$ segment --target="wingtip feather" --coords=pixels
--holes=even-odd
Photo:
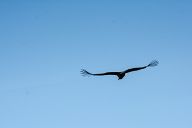
[[[93,75],[86,70],[84,69],[80,69],[82,70],[80,71],[83,77],[84,76],[88,76]]]
[[[149,67],[153,67],[158,65],[159,63],[159,61],[155,60],[154,60],[147,66]]]

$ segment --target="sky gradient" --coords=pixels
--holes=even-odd
[[[5,128],[114,128],[192,128],[192,67],[191,51],[192,45],[192,2],[187,0],[181,1],[177,0],[145,1],[86,1],[46,1],[42,0],[38,1],[28,1],[16,0],[18,1],[0,0],[0,7],[0,68],[0,127]],[[91,72],[97,73],[108,71],[119,71],[137,66],[144,66],[154,59],[159,60],[160,64],[156,67],[128,74],[122,81],[113,76],[97,77],[81,77],[80,70],[84,68]]]

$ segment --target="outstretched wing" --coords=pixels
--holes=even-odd
[[[97,76],[110,75],[117,75],[121,72],[108,72],[95,74],[89,72],[84,69],[83,70],[82,68],[81,73],[83,76],[88,76],[93,75]]]
[[[136,71],[146,68],[148,66],[143,66],[145,67],[140,67],[128,69],[122,72],[125,73]]]
[[[134,68],[128,69],[122,72],[124,73],[133,72],[131,71],[136,71],[147,68],[148,67],[152,67],[157,66],[159,62],[156,60],[152,60],[154,61],[150,61],[152,62],[150,63],[146,66]]]

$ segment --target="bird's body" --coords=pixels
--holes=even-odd
[[[123,78],[125,75],[125,73],[121,72],[116,76],[118,76],[118,80],[123,79]]]
[[[118,80],[123,79],[126,74],[127,73],[131,72],[136,71],[147,68],[148,67],[153,67],[158,65],[158,61],[155,60],[153,61],[149,64],[146,66],[134,68],[128,69],[124,71],[120,72],[109,72],[94,74],[89,72],[84,69],[81,70],[82,75],[85,76],[91,75],[96,76],[111,75],[116,75],[118,78]]]

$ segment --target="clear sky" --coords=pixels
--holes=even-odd
[[[161,0],[157,1],[141,0],[128,1],[112,0],[78,1],[72,0],[64,1],[33,0],[29,1],[23,0],[12,1],[8,0],[1,0],[0,3],[0,128],[192,128],[192,15],[192,1],[188,0]],[[144,66],[154,59],[160,60],[159,66],[128,74],[122,81],[113,76],[97,77],[82,77],[80,74],[80,69],[84,68],[91,72],[97,73],[108,71],[118,71],[137,66]]]

